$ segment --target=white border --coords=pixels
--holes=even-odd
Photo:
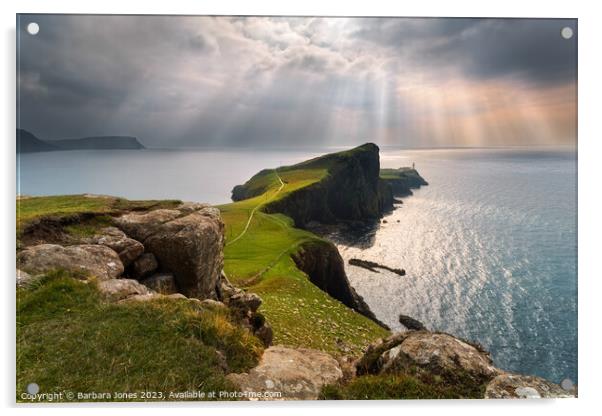
[[[298,0],[294,3],[285,1],[237,0],[206,1],[172,0],[163,2],[110,0],[87,2],[72,0],[34,1],[22,0],[15,3],[2,2],[3,50],[2,80],[4,96],[1,101],[4,132],[2,154],[2,233],[3,297],[2,308],[5,336],[1,344],[3,365],[0,379],[3,405],[11,408],[9,413],[15,412],[14,397],[14,289],[15,169],[15,13],[112,13],[135,14],[222,14],[387,16],[565,17],[579,18],[579,335],[579,399],[531,402],[444,401],[320,403],[314,402],[271,404],[168,404],[153,408],[145,405],[120,406],[119,412],[164,415],[169,408],[176,413],[210,414],[236,411],[247,415],[328,413],[367,414],[373,407],[378,412],[436,413],[505,415],[516,412],[536,412],[565,415],[569,412],[592,410],[599,400],[598,385],[602,370],[597,353],[602,343],[598,319],[601,314],[599,297],[602,292],[600,265],[600,206],[600,161],[602,136],[600,127],[601,113],[599,101],[602,94],[600,79],[602,71],[599,49],[602,21],[593,1],[540,1],[508,0],[495,2],[463,0],[398,2],[381,0],[334,2],[323,0]],[[35,414],[105,414],[107,410],[95,405],[68,408],[53,406],[30,408],[21,407],[18,411]]]

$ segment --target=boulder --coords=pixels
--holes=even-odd
[[[182,215],[180,211],[173,209],[159,209],[145,213],[130,213],[122,216],[116,219],[116,225],[130,237],[142,242],[149,236],[157,231],[165,223],[175,219]]]
[[[450,374],[459,373],[464,374],[476,381],[488,380],[502,372],[493,366],[489,354],[459,339],[447,334],[424,331],[409,331],[406,336],[396,349],[392,349],[387,355],[383,356],[383,371],[392,371],[405,370],[411,368],[421,368],[431,373],[438,374]]]
[[[154,292],[134,279],[112,279],[99,282],[98,287],[99,291],[108,297],[111,301],[120,301],[135,296],[143,295],[144,296],[153,295]]]
[[[205,208],[188,215],[163,224],[152,234],[144,240],[145,247],[156,256],[162,268],[168,270],[174,274],[179,291],[189,297],[196,297],[201,299],[217,297],[215,291],[220,274],[223,267],[224,225],[216,208]]]
[[[465,375],[480,384],[488,381],[503,371],[494,367],[488,353],[477,347],[445,333],[430,332],[424,331],[411,331],[396,333],[384,339],[379,340],[368,347],[364,355],[356,362],[356,370],[358,375],[404,372],[410,369],[420,369],[428,373],[444,375],[460,374]]]
[[[487,384],[485,392],[485,398],[489,399],[516,398],[560,398],[575,397],[574,391],[568,391],[563,389],[558,385],[539,377],[504,373],[497,376]]]
[[[94,276],[101,280],[114,279],[123,273],[124,267],[117,253],[105,245],[77,245],[65,247],[53,244],[44,244],[31,246],[18,253],[17,258],[18,267],[23,271],[34,274],[45,273],[52,270],[63,269],[70,271],[79,275]]]
[[[265,350],[258,366],[252,369],[248,373],[236,374],[229,374],[227,378],[239,386],[242,392],[257,393],[281,392],[280,397],[271,397],[267,395],[258,400],[316,400],[323,385],[336,383],[342,379],[343,373],[337,361],[329,354],[316,350],[301,348],[294,349],[281,346],[274,346]]]
[[[171,273],[157,273],[141,281],[142,284],[156,292],[161,294],[168,295],[175,294],[177,293],[177,289],[174,277]]]
[[[356,363],[356,371],[357,375],[372,374],[376,374],[380,373],[383,367],[388,367],[390,362],[390,351],[396,351],[395,349],[406,339],[409,334],[408,332],[401,332],[390,335],[389,337],[379,339],[368,346],[364,354]]]
[[[98,244],[106,246],[117,252],[125,268],[129,265],[144,252],[144,247],[142,243],[126,236],[124,232],[115,227],[106,227],[100,230],[100,234],[95,235],[87,241],[91,244]]]
[[[147,251],[154,254],[162,268],[173,273],[180,292],[189,297],[206,298],[217,298],[216,287],[223,266],[224,226],[218,209],[210,207],[195,207],[200,209],[196,210],[190,209],[190,214],[176,210],[162,209],[143,214],[127,214],[117,219],[116,224],[129,236],[143,243]]]
[[[158,269],[158,263],[156,257],[151,253],[145,253],[138,257],[132,264],[131,270],[133,277],[139,280],[143,279],[149,276]]]

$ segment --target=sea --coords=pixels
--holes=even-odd
[[[404,268],[406,275],[402,276],[382,270],[375,272],[345,264],[349,280],[379,318],[394,330],[404,330],[398,319],[400,313],[418,319],[429,329],[443,331],[477,342],[490,351],[495,365],[509,371],[540,376],[556,382],[567,379],[577,383],[577,154],[574,147],[425,149],[415,150],[381,148],[381,167],[413,166],[430,183],[402,200],[382,221],[353,236],[331,235],[344,259],[356,258],[375,261],[393,268]],[[133,199],[177,199],[218,204],[229,202],[232,187],[245,181],[262,169],[295,163],[336,149],[276,150],[240,149],[147,149],[127,150],[66,151],[17,155],[17,192],[23,195],[47,195],[87,193],[117,195]]]

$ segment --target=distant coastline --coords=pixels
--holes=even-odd
[[[32,133],[23,129],[17,129],[17,153],[26,153],[73,150],[85,150],[128,149],[145,149],[145,147],[136,137],[128,136],[98,136],[68,139],[48,140],[43,140],[37,137]]]

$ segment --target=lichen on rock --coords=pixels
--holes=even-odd
[[[259,364],[247,373],[233,374],[228,375],[229,379],[238,385],[243,392],[254,393],[260,393],[265,396],[258,400],[314,400],[318,399],[322,386],[339,382],[343,377],[343,372],[338,362],[329,354],[315,350],[303,348],[290,348],[282,346],[274,346],[265,350]],[[274,396],[270,396],[271,393],[281,394]]]
[[[88,244],[68,246],[64,247],[56,244],[42,244],[28,247],[17,254],[17,265],[23,271],[34,274],[46,273],[53,270],[62,269],[70,271],[83,277],[88,276],[93,276],[101,280],[114,279],[123,273],[124,267],[117,253],[113,250],[103,245]]]

